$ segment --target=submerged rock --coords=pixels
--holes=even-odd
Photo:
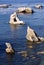
[[[15,53],[14,52],[14,51],[10,43],[5,43],[7,47],[6,49],[6,53],[11,54]]]
[[[43,6],[39,4],[38,4],[34,6],[36,7],[34,8],[41,9]]]
[[[33,46],[31,45],[29,46],[27,47],[29,48],[33,48]]]
[[[41,52],[37,52],[37,54],[44,54],[44,51],[39,51]]]
[[[7,8],[12,5],[4,4],[0,4],[0,8]]]
[[[35,42],[43,42],[44,40],[44,38],[43,37],[39,37],[35,31],[28,26],[27,29],[27,33],[26,38],[28,41]]]
[[[19,9],[18,7],[17,13],[29,14],[34,13],[34,12],[31,8],[27,7],[20,7]]]
[[[17,53],[20,54],[24,57],[27,57],[28,55],[27,51],[22,51],[20,52]]]
[[[13,24],[24,24],[24,22],[20,20],[19,19],[16,13],[16,12],[12,14],[11,14],[10,18],[10,22],[8,23]]]

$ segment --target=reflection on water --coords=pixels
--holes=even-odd
[[[36,52],[37,46],[37,44],[29,42],[26,43],[27,47],[27,49],[26,47],[28,54],[28,56],[31,61],[30,63],[32,63],[30,65],[36,64],[34,65],[39,65],[40,61],[41,63],[41,58],[38,54],[37,56],[37,50]]]
[[[19,27],[19,25],[10,24],[11,30],[12,31],[17,30]]]
[[[10,24],[11,33],[12,37],[13,38],[16,39],[18,36],[17,31],[19,28],[19,26],[18,25],[14,25]],[[15,37],[16,37],[16,38],[15,38]]]
[[[13,55],[11,54],[6,54],[8,63],[6,64],[11,65],[12,65]]]

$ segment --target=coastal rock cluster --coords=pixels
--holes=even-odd
[[[19,18],[18,19],[18,14],[33,14],[34,12],[34,10],[32,8],[28,7],[20,7],[15,11],[17,12],[13,12],[15,13],[11,14],[10,18],[10,22],[8,23],[12,24],[16,24],[14,25],[19,24],[24,24],[24,23],[21,19],[21,22]],[[42,5],[38,4],[34,6],[35,8],[40,9],[43,7]]]
[[[19,19],[17,14],[31,14],[34,13],[34,10],[32,8],[29,7],[21,7],[17,9],[16,12],[13,13],[13,14],[10,15],[10,21],[9,22],[11,24],[17,25],[18,24],[18,25],[21,25],[22,24],[22,25],[25,24],[23,21]],[[37,44],[38,42],[44,42],[44,38],[43,37],[39,37],[35,31],[31,28],[29,26],[27,27],[27,34],[26,34],[26,38],[29,42],[33,42],[33,43],[36,42]],[[6,50],[5,49],[6,53],[13,54],[15,51],[13,49],[10,43],[5,43],[6,46],[7,46]],[[7,4],[0,4],[0,8],[8,8],[10,5]],[[35,8],[40,9],[44,6],[40,5],[40,4],[38,4],[34,6]],[[27,56],[27,52],[24,53],[24,52],[19,52],[23,54],[23,56],[25,55],[25,56]],[[39,54],[40,52],[38,53]],[[26,55],[25,54],[26,54]]]
[[[15,13],[14,11],[13,15],[12,13],[10,17],[10,22],[8,23],[12,24],[16,24],[14,25],[19,24],[24,24],[24,22],[19,20],[18,16],[16,15],[19,14],[30,14],[34,13],[34,10],[32,8],[26,7],[21,7],[17,9]],[[44,38],[43,37],[39,37],[35,31],[31,28],[28,26],[27,29],[26,39],[30,42],[34,42],[32,43],[36,42],[37,43],[44,42]],[[40,9],[44,6],[37,4],[39,5],[35,5],[35,8]],[[21,53],[22,53],[22,52],[21,51]],[[38,51],[38,53],[39,53],[39,52]],[[27,55],[26,54],[26,56],[27,56]]]

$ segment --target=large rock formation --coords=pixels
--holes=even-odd
[[[17,16],[16,12],[12,14],[11,14],[10,18],[10,22],[8,23],[13,24],[24,24],[24,22],[19,20],[18,16]]]
[[[17,13],[29,14],[33,13],[34,12],[31,8],[27,7],[21,7],[17,9]]]
[[[43,37],[39,37],[35,31],[28,26],[27,28],[27,32],[26,39],[32,42],[43,42],[44,40],[44,38]]]
[[[14,51],[10,43],[5,43],[7,47],[6,49],[6,53],[11,54],[15,53],[14,52]]]

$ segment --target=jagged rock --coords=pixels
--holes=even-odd
[[[8,23],[13,24],[24,24],[24,22],[20,20],[19,19],[16,13],[16,12],[12,14],[11,14],[10,18],[10,22]]]
[[[26,38],[28,41],[35,42],[43,42],[44,40],[44,38],[43,37],[39,37],[35,31],[28,26],[27,29],[27,33]]]

